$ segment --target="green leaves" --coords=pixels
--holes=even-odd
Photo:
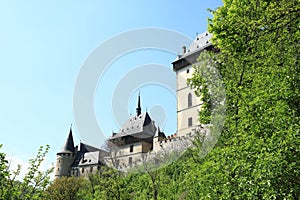
[[[21,182],[16,180],[16,179],[20,172],[21,166],[19,165],[16,171],[10,171],[8,163],[5,159],[5,154],[0,152],[0,199],[20,199],[24,200],[29,199],[40,199],[44,196],[44,192],[46,188],[50,183],[50,175],[53,171],[53,167],[43,172],[39,169],[49,149],[48,144],[45,149],[42,146],[38,151],[37,156],[29,161],[29,168],[27,173]]]
[[[208,166],[219,179],[209,176],[207,187],[216,188],[213,194],[209,194],[210,198],[218,192],[217,198],[241,198],[262,199],[283,198],[287,196],[295,199],[299,198],[299,184],[295,184],[299,179],[299,170],[296,157],[299,157],[299,147],[298,143],[299,131],[299,101],[300,97],[299,88],[299,68],[297,64],[299,59],[299,10],[299,1],[256,1],[252,0],[232,1],[224,1],[224,5],[213,12],[214,17],[210,24],[210,30],[213,34],[213,44],[220,49],[218,66],[226,91],[226,122],[220,145],[212,151],[202,166],[206,171]],[[192,78],[201,80],[202,73],[199,73]],[[202,195],[209,193],[204,186]],[[205,91],[194,87],[205,96]],[[213,163],[217,165],[223,167],[215,167]],[[210,102],[207,97],[205,101]],[[292,143],[291,137],[295,139]],[[196,84],[204,83],[200,81]]]

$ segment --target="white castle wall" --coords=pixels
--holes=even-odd
[[[177,82],[177,132],[178,136],[183,136],[190,133],[194,131],[199,124],[199,110],[202,103],[200,100],[200,98],[195,95],[194,90],[191,89],[187,84],[187,80],[192,77],[193,71],[194,73],[194,69],[191,64],[181,69],[176,72]],[[192,97],[192,104],[190,107],[188,104],[188,94],[190,93]],[[189,118],[193,119],[192,120],[192,124],[190,127],[188,123]]]

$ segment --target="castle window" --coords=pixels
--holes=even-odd
[[[129,166],[132,166],[132,157],[129,157],[129,163],[128,161]]]
[[[189,69],[187,69],[186,73],[189,73]]]
[[[93,171],[93,167],[90,167],[90,173],[94,172]]]
[[[133,145],[130,145],[130,152],[133,152]]]
[[[192,94],[190,92],[188,95],[188,107],[191,107],[192,105]]]
[[[84,168],[82,168],[82,173],[84,173]]]
[[[189,119],[188,117],[188,125],[189,127],[193,125],[191,116]]]

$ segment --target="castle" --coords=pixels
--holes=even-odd
[[[71,128],[64,145],[61,150],[57,153],[57,157],[55,171],[55,178],[66,176],[85,176],[89,174],[93,174],[99,172],[104,165],[112,166],[120,170],[129,168],[142,162],[146,155],[152,155],[163,150],[173,150],[175,146],[179,152],[182,151],[181,146],[185,147],[191,143],[189,138],[193,137],[195,133],[199,128],[198,114],[201,106],[201,101],[194,93],[192,89],[187,84],[187,80],[192,77],[193,71],[193,64],[196,63],[200,53],[204,50],[212,50],[212,44],[210,43],[211,33],[205,32],[196,36],[189,48],[183,47],[182,55],[178,55],[175,61],[172,62],[174,72],[176,73],[177,89],[176,87],[177,105],[177,131],[172,135],[166,137],[165,133],[161,132],[149,115],[148,112],[142,113],[140,94],[138,97],[136,114],[128,119],[117,133],[113,133],[107,142],[108,150],[101,149],[82,143],[74,147],[73,133]]]

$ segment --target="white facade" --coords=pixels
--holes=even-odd
[[[153,148],[153,144],[148,142],[141,141],[139,142],[134,143],[127,145],[121,146],[116,150],[111,150],[110,155],[104,158],[106,162],[109,166],[113,166],[119,169],[125,169],[142,161],[142,155],[148,152]]]
[[[173,69],[176,73],[177,85],[177,133],[179,137],[184,136],[190,133],[193,134],[200,124],[199,121],[199,112],[201,108],[202,103],[199,96],[198,98],[194,91],[189,87],[187,83],[188,79],[192,77],[194,71],[193,64],[195,64],[200,54],[204,50],[209,50],[213,47],[210,42],[211,34],[207,32],[198,35],[189,47],[188,50],[184,45],[182,55],[178,56],[176,60],[172,63],[173,65]]]
[[[187,84],[187,80],[192,77],[193,72],[194,70],[192,66],[193,65],[189,65],[177,71],[176,70],[177,84],[177,132],[178,136],[183,136],[193,131],[199,124],[199,110],[202,103],[200,100],[200,98],[196,96],[194,92]]]

